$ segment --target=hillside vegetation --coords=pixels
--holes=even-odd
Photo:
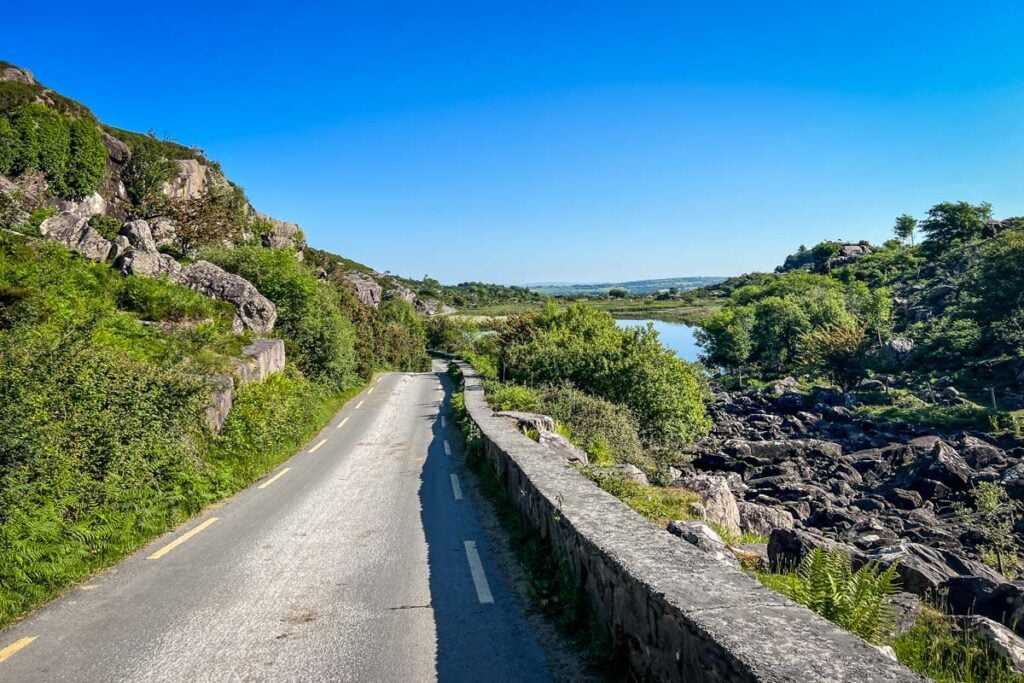
[[[343,401],[379,370],[421,370],[428,367],[423,324],[412,302],[400,296],[365,303],[344,272],[377,274],[356,262],[306,248],[300,228],[256,213],[245,196],[203,152],[169,141],[101,125],[87,108],[40,85],[26,72],[3,62],[0,83],[0,402],[0,626],[221,498],[243,488],[285,459],[324,424]],[[246,347],[259,336],[282,338],[288,364],[259,381],[241,380]],[[226,389],[231,399],[226,417],[212,421],[213,397]],[[200,263],[216,282],[197,281],[181,275]],[[337,264],[337,277],[327,277],[322,264]]]
[[[810,249],[801,248],[775,273],[754,274],[732,282],[721,311],[707,321],[700,336],[708,365],[722,369],[728,381],[771,380],[788,375],[824,378],[848,389],[867,379],[880,379],[889,392],[890,415],[928,417],[926,406],[939,404],[948,415],[960,415],[968,422],[984,414],[986,423],[1006,427],[1007,412],[1024,407],[1021,385],[1024,349],[1024,218],[993,220],[991,206],[949,201],[933,206],[920,222],[907,214],[896,219],[895,238],[882,245],[823,242]]]

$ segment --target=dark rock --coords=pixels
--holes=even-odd
[[[1002,580],[999,575],[982,563],[961,556],[949,551],[936,549],[916,543],[902,543],[872,551],[864,558],[869,561],[877,561],[886,566],[898,561],[897,571],[899,575],[902,589],[923,597],[935,596],[938,589],[945,581],[958,576],[983,576],[995,581]]]
[[[1009,468],[1003,472],[1001,481],[1009,497],[1015,500],[1024,500],[1024,463],[1020,463]]]
[[[896,488],[884,494],[885,498],[896,507],[905,510],[911,510],[921,507],[923,501],[921,495],[915,491]]]
[[[767,551],[770,564],[773,569],[788,570],[796,567],[807,553],[818,547],[822,547],[827,550],[839,549],[850,553],[852,557],[859,557],[863,554],[853,548],[807,530],[795,529],[776,529],[770,534]]]

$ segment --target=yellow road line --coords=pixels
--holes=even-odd
[[[327,438],[324,438],[315,445],[307,452],[312,453],[313,453],[317,450],[327,442]]]
[[[292,468],[288,467],[285,467],[273,477],[262,484],[258,486],[258,489],[264,489],[271,485],[278,479],[288,472]]]
[[[335,427],[338,429],[342,428],[347,422],[350,418],[351,417],[346,417]]]
[[[364,401],[361,400],[355,407],[356,410],[360,409],[362,406],[364,402]]]
[[[37,638],[33,636],[31,637],[25,637],[0,650],[0,662],[2,662],[9,658],[29,644]]]
[[[212,517],[202,523],[152,554],[147,559],[153,560],[158,559],[165,555],[175,548],[199,533],[217,521],[220,518]]]

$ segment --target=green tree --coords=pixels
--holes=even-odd
[[[153,134],[142,136],[132,140],[130,157],[122,169],[121,176],[126,188],[129,198],[136,207],[144,209],[158,197],[163,184],[171,178],[174,168],[174,162],[166,156],[159,141]]]
[[[751,333],[754,341],[757,360],[768,370],[774,372],[784,371],[788,365],[796,359],[800,337],[812,327],[806,306],[795,296],[770,296],[757,302],[754,307],[754,322]]]
[[[628,297],[629,293],[627,289],[619,287],[609,289],[608,296],[611,298],[615,298],[620,299]]]
[[[318,281],[315,274],[295,258],[295,251],[288,249],[269,249],[258,247],[241,247],[233,249],[217,249],[203,254],[207,259],[248,280],[277,307],[278,317],[275,331],[285,339],[289,349],[289,356],[306,376],[334,390],[343,389],[352,383],[355,371],[354,330],[352,323],[341,312],[335,290],[328,284]]]
[[[74,198],[82,198],[94,192],[98,189],[105,174],[108,154],[95,123],[85,119],[75,119],[70,122],[69,139],[69,147],[70,151],[65,176],[64,183],[67,196]]]
[[[914,240],[914,233],[918,224],[918,220],[907,214],[902,214],[896,218],[895,224],[893,230],[898,240],[904,243],[909,240],[913,246]]]
[[[842,249],[842,243],[834,241],[825,241],[816,245],[812,250],[815,269],[820,272],[831,272],[832,263],[836,256],[838,256]]]
[[[824,326],[808,330],[799,339],[799,360],[810,372],[825,375],[838,384],[845,390],[864,374],[863,361],[867,338],[863,326]]]
[[[698,342],[705,351],[702,360],[709,366],[720,367],[737,372],[740,383],[743,383],[743,371],[750,361],[754,346],[752,332],[755,320],[754,310],[753,306],[738,306],[723,309],[710,318],[700,327],[696,328],[695,335]]]
[[[938,203],[928,210],[926,219],[920,223],[920,227],[927,237],[925,241],[931,253],[941,253],[982,235],[987,221],[992,218],[992,206],[988,203],[973,205],[965,201]]]
[[[19,143],[17,135],[9,120],[0,114],[0,175],[12,176],[18,159],[18,147]]]

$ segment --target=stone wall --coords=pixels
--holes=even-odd
[[[643,679],[692,681],[841,682],[925,681],[862,640],[765,587],[746,574],[725,567],[706,554],[646,520],[521,433],[512,420],[495,416],[485,399],[480,381],[470,366],[460,363],[465,379],[466,409],[482,434],[486,456],[519,511],[568,564],[585,591],[596,614],[613,630],[625,647],[632,669]]]

